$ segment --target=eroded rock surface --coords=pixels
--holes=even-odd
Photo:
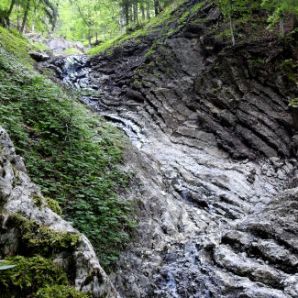
[[[124,297],[271,297],[297,297],[297,211],[296,155],[295,128],[293,118],[288,108],[288,100],[297,96],[297,86],[290,81],[278,66],[280,62],[293,56],[292,49],[273,39],[243,44],[233,48],[209,33],[208,27],[217,23],[221,16],[214,5],[205,5],[198,13],[176,32],[166,38],[161,38],[159,33],[153,33],[143,39],[141,44],[130,41],[117,48],[109,56],[105,54],[90,58],[79,56],[56,59],[51,63],[59,78],[69,85],[82,89],[89,94],[82,97],[82,101],[120,128],[130,137],[133,146],[127,149],[126,167],[135,173],[136,177],[131,196],[138,201],[140,222],[137,239],[121,257],[118,270],[113,277],[116,286]],[[176,18],[199,1],[191,0],[177,12]]]
[[[118,297],[117,293],[106,274],[101,267],[92,246],[87,238],[76,230],[48,207],[37,186],[31,182],[22,159],[20,156],[16,155],[14,147],[6,131],[0,127],[0,208],[1,212],[0,217],[0,258],[24,253],[24,245],[19,234],[24,227],[14,225],[14,216],[19,215],[26,219],[39,225],[50,229],[56,232],[78,234],[79,236],[79,243],[73,248],[66,249],[55,256],[55,251],[53,253],[57,263],[64,267],[67,272],[70,272],[73,277],[73,282],[78,290],[92,293],[93,297]],[[39,203],[35,202],[38,197]]]

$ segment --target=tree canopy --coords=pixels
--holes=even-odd
[[[183,2],[183,0],[1,0],[0,5],[0,23],[5,26],[9,26],[15,28],[21,32],[40,32],[46,34],[54,32],[54,34],[73,40],[86,41],[90,44],[113,38],[127,31],[135,29],[141,26],[146,22],[160,13],[170,4]],[[234,22],[239,16],[247,18],[257,9],[265,12],[268,17],[268,23],[272,27],[280,22],[280,31],[283,35],[284,27],[284,21],[287,16],[291,15],[296,17],[298,14],[298,0],[216,0],[211,2],[218,4],[225,19],[229,22],[231,35],[233,44],[236,44]]]
[[[28,31],[36,31],[48,33],[52,31],[56,28],[56,33],[69,39],[82,40],[89,40],[90,44],[92,39],[101,40],[112,37],[121,33],[131,26],[142,23],[161,12],[165,6],[172,2],[174,2],[170,0],[75,0],[2,0],[0,4],[0,21],[2,25],[14,27],[21,32]]]

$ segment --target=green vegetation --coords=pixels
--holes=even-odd
[[[43,31],[47,31],[54,28],[57,20],[58,13],[57,4],[50,0],[24,0],[20,1],[14,0],[1,0],[0,5],[0,25],[9,26],[14,26],[18,31],[24,33],[30,26],[33,30]]]
[[[80,52],[81,51],[75,48],[69,48],[64,51],[64,55],[74,55],[82,53]]]
[[[182,0],[94,0],[89,1],[83,0],[78,0],[76,1],[63,1],[60,5],[59,9],[60,13],[60,22],[58,25],[58,34],[65,36],[69,39],[74,39],[83,41],[88,39],[89,45],[93,42],[96,43],[117,38],[117,37],[125,32],[134,31],[165,10],[170,6],[176,5]]]
[[[172,5],[181,0],[87,0],[54,0],[25,0],[21,1],[11,0],[2,0],[0,4],[0,24],[9,27],[14,27],[20,32],[39,32],[45,35],[54,32],[55,35],[62,36],[68,39],[75,40],[79,40],[85,42],[87,39],[90,46],[93,42],[97,43],[109,39],[115,38],[131,28],[147,21],[156,16],[169,5]]]
[[[95,55],[103,52],[110,51],[114,47],[118,46],[128,40],[135,40],[141,42],[141,38],[151,33],[156,32],[161,35],[168,33],[169,29],[168,27],[169,23],[173,21],[172,19],[172,15],[176,8],[186,0],[177,0],[168,5],[165,9],[149,21],[145,23],[140,24],[135,27],[131,27],[126,34],[120,35],[113,39],[110,39],[103,43],[98,46],[92,48],[87,52],[91,55]],[[200,7],[202,5],[200,2]]]
[[[125,140],[119,130],[108,125],[97,116],[93,115],[75,100],[70,98],[61,88],[24,66],[14,55],[16,49],[12,49],[8,39],[12,38],[20,52],[25,52],[27,47],[22,38],[17,38],[1,28],[1,41],[5,39],[5,48],[0,47],[0,124],[7,129],[15,144],[18,152],[25,158],[27,168],[34,182],[41,186],[42,190],[46,197],[54,198],[59,202],[65,218],[73,222],[74,226],[87,235],[95,247],[101,263],[107,268],[117,259],[118,254],[129,241],[129,234],[135,224],[132,218],[132,207],[130,203],[118,198],[117,192],[125,190],[129,182],[129,176],[118,169],[118,165],[122,160],[122,152]],[[35,231],[27,236],[28,244],[37,251],[41,245],[52,244],[44,238],[49,237],[48,231],[37,229],[41,238],[34,239]],[[52,203],[48,204],[53,207]]]
[[[8,270],[13,268],[16,266],[9,263],[6,261],[0,260],[0,271]]]
[[[256,15],[255,12],[262,12],[267,18],[268,29],[273,29],[277,32],[279,31],[280,35],[284,37],[286,29],[285,28],[285,20],[291,19],[294,26],[298,15],[298,0],[263,0],[259,1],[245,0],[218,0],[218,4],[224,17],[229,24],[229,31],[232,43],[232,46],[236,44],[237,40],[236,36],[238,30],[244,28],[246,24],[250,24],[251,29],[253,29],[253,24],[258,22],[259,16]],[[279,27],[277,30],[276,25],[279,22]],[[263,22],[262,26],[265,27],[265,22]]]
[[[21,62],[27,66],[31,66],[32,62],[31,58],[28,56],[28,52],[32,49],[30,45],[26,39],[21,36],[18,32],[14,30],[10,31],[10,34],[8,34],[7,30],[0,26],[0,47],[4,48],[9,52],[14,54]]]
[[[68,286],[60,285],[55,285],[53,286],[48,286],[39,290],[37,293],[35,298],[83,298],[87,298],[90,296],[88,295],[77,291],[73,288]]]
[[[289,101],[289,106],[296,109],[298,108],[298,98],[294,98]]]
[[[68,297],[73,298],[86,298],[89,296],[78,292],[74,289],[68,286],[68,280],[66,275],[61,268],[57,267],[51,260],[37,256],[30,258],[19,256],[7,258],[6,262],[14,265],[14,267],[4,271],[1,271],[0,278],[1,298],[30,297],[42,298],[51,297],[64,298]],[[53,296],[48,296],[52,293],[56,294]]]

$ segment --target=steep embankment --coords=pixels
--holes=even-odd
[[[105,53],[91,58],[73,57],[52,61],[52,66],[64,82],[85,90],[88,95],[81,97],[84,102],[126,132],[134,145],[127,150],[127,166],[135,172],[136,178],[132,194],[138,201],[140,222],[137,240],[122,256],[114,280],[117,287],[125,297],[298,297],[297,281],[297,176],[296,170],[297,137],[293,118],[288,106],[289,101],[297,96],[297,87],[293,71],[297,55],[294,38],[284,42],[273,36],[266,39],[262,36],[253,41],[241,42],[237,47],[231,47],[226,39],[218,35],[218,29],[222,23],[221,15],[215,5],[202,1],[188,1],[170,15],[163,25],[163,32],[158,26],[142,37],[124,42]]]
[[[15,153],[15,149],[6,131],[0,128],[0,147],[1,151],[0,164],[1,177],[0,182],[0,227],[0,257],[7,257],[6,262],[16,267],[1,273],[0,281],[1,297],[28,297],[28,295],[38,295],[35,297],[60,297],[64,294],[71,297],[84,298],[89,296],[77,292],[67,285],[75,286],[78,290],[92,293],[92,297],[101,297],[105,294],[109,297],[116,297],[116,292],[106,274],[101,267],[89,240],[82,235],[56,213],[59,209],[55,203],[43,197],[38,187],[31,182],[22,158]]]
[[[93,115],[61,88],[32,69],[33,62],[27,53],[32,49],[28,41],[17,34],[6,30],[0,27],[0,200],[0,259],[4,259],[15,267],[4,271],[0,263],[0,297],[88,297],[86,295],[75,291],[74,287],[83,292],[90,292],[92,297],[116,297],[117,293],[99,263],[97,256],[105,269],[110,270],[113,263],[129,239],[129,232],[135,225],[131,215],[131,205],[117,196],[116,191],[120,190],[124,193],[130,177],[118,168],[122,160],[122,149],[125,139],[119,131]],[[88,239],[73,228],[71,224],[61,218],[65,218],[72,221],[73,226],[88,235],[96,251],[97,255]],[[2,128],[3,126],[14,141],[15,149],[8,135]],[[20,156],[24,157],[25,166]],[[44,195],[40,193],[39,185]]]

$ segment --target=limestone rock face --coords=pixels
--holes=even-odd
[[[66,271],[73,270],[72,275],[75,277],[73,281],[77,289],[86,292],[91,292],[95,298],[104,297],[119,297],[105,272],[101,267],[92,246],[87,238],[74,229],[71,225],[56,214],[47,206],[38,187],[32,183],[26,171],[26,168],[21,157],[16,155],[14,147],[6,131],[0,127],[0,209],[1,213],[0,220],[1,229],[0,238],[0,254],[2,258],[13,255],[18,252],[21,252],[22,244],[18,232],[19,227],[11,224],[11,218],[16,215],[20,215],[26,219],[34,222],[42,227],[46,227],[56,232],[79,234],[79,243],[74,247],[64,252],[60,252],[56,257],[56,262],[62,265]],[[42,201],[37,205],[34,198],[38,198]],[[69,258],[74,262],[70,269]]]

